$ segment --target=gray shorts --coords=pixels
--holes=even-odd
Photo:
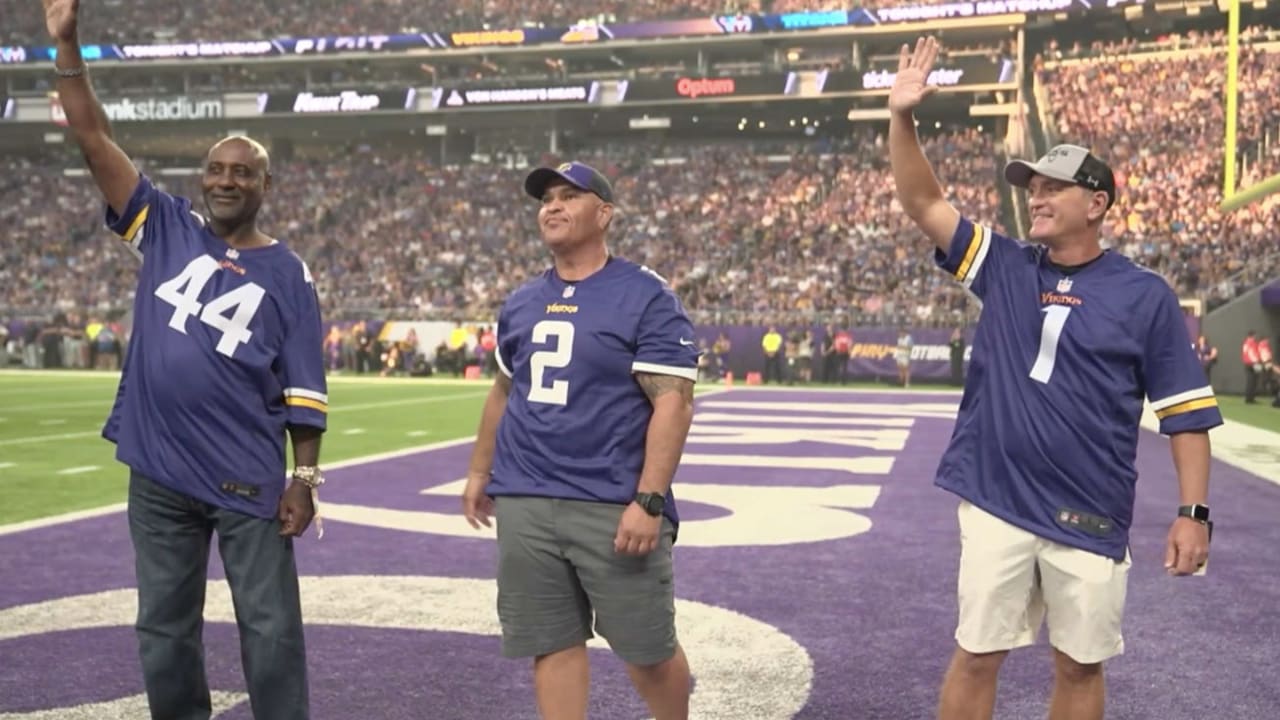
[[[592,628],[606,639],[615,653],[626,663],[642,666],[657,664],[673,657],[676,646],[672,552],[674,530],[668,518],[663,518],[658,547],[646,556],[623,556],[614,551],[613,542],[625,505],[544,498],[503,496],[495,499],[499,556],[498,579],[498,612],[503,632],[503,656],[515,658],[546,655],[578,645],[593,637]]]

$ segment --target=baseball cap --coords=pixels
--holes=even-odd
[[[612,187],[607,178],[601,173],[588,165],[577,162],[566,162],[554,168],[544,167],[536,169],[527,176],[524,185],[526,193],[535,198],[541,200],[549,184],[556,179],[561,179],[573,186],[596,195],[605,202],[614,203]]]
[[[1107,165],[1085,148],[1076,145],[1062,144],[1051,149],[1034,164],[1021,160],[1015,160],[1008,163],[1004,171],[1005,179],[1013,186],[1027,188],[1033,175],[1040,175],[1076,184],[1092,191],[1102,191],[1108,194],[1108,209],[1116,201],[1116,186],[1113,172]]]

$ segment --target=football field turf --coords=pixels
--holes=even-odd
[[[931,717],[953,641],[957,554],[956,499],[931,483],[954,420],[958,396],[954,392],[716,388],[698,398],[693,430],[675,483],[683,523],[675,551],[677,625],[695,680],[691,717],[703,720],[902,719]],[[500,658],[495,600],[493,530],[474,531],[460,518],[457,500],[486,383],[450,384],[334,378],[325,458],[333,467],[321,496],[327,531],[322,541],[311,532],[296,544],[308,645],[312,716],[318,720],[516,720],[534,717],[529,663]],[[1167,441],[1145,429],[1138,445],[1139,481],[1125,627],[1126,653],[1108,664],[1108,718],[1164,720],[1186,717],[1265,718],[1280,706],[1280,688],[1270,681],[1280,623],[1280,582],[1274,571],[1274,548],[1280,545],[1280,454],[1274,436],[1237,424],[1214,437],[1220,454],[1213,464],[1214,552],[1207,577],[1172,579],[1162,572],[1163,544],[1178,498]],[[78,519],[0,526],[0,720],[122,720],[147,716],[134,635],[135,591],[127,524],[119,509]],[[2,479],[29,463],[19,481],[0,480],[1,504],[61,487],[62,481],[98,477],[98,504],[123,501],[122,473],[96,434],[114,383],[54,375],[37,391],[28,376],[4,388],[4,438]],[[232,609],[215,549],[210,565],[204,645],[216,720],[249,720]],[[1043,634],[1036,648],[1014,652],[1002,676],[996,718],[1044,718],[1052,665]],[[648,718],[618,663],[598,637],[590,643],[593,667],[590,717],[621,720]],[[30,515],[69,500],[46,495],[25,505]],[[61,475],[57,471],[91,466],[103,468]]]
[[[0,375],[0,525],[65,512],[123,502],[128,472],[114,459],[114,446],[99,435],[114,398],[118,378],[113,374],[84,374],[13,373]],[[443,384],[404,379],[331,377],[329,427],[322,444],[322,460],[331,462],[413,447],[474,434],[489,382]]]
[[[0,372],[0,525],[123,502],[128,472],[114,460],[114,446],[99,436],[112,402],[119,377],[113,373],[53,372]],[[322,462],[339,462],[473,435],[490,381],[427,380],[398,378],[331,376],[329,430],[323,438]],[[1226,418],[1280,433],[1280,411],[1263,402],[1249,407],[1239,397],[1219,398]],[[700,392],[716,388],[703,384]]]

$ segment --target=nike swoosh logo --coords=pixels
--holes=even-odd
[[[694,341],[688,340],[682,338],[679,340],[680,344],[687,346],[692,346],[695,344]]]

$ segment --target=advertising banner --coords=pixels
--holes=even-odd
[[[415,105],[416,90],[411,88],[391,91],[371,91],[349,90],[326,92],[275,93],[263,94],[259,97],[259,108],[265,114],[303,114],[360,113],[413,110]]]
[[[183,95],[179,96],[152,98],[129,97],[114,99],[99,99],[108,118],[114,122],[218,120],[224,116],[223,99],[216,97],[196,97]],[[56,124],[65,126],[67,122],[64,110],[56,93],[50,95],[50,120]]]
[[[1146,4],[1147,0],[981,0],[977,2],[952,2],[922,5],[909,3],[876,9],[833,10],[777,14],[738,14],[678,20],[664,20],[614,24],[584,23],[563,27],[356,35],[335,35],[280,39],[183,42],[143,44],[92,44],[81,47],[85,61],[191,60],[216,58],[273,57],[351,53],[391,53],[430,49],[593,43],[634,39],[668,39],[714,35],[794,32],[820,28],[880,26],[942,19],[982,17],[1013,13],[1032,15],[1085,12]],[[51,61],[57,52],[49,45],[0,46],[0,65]]]
[[[549,85],[506,87],[438,87],[433,89],[432,108],[442,110],[474,107],[523,106],[545,104],[592,104],[599,100],[599,82]]]
[[[961,57],[941,61],[930,74],[928,83],[942,88],[1009,83],[1016,81],[1016,66],[1013,60],[1007,59],[995,60],[979,57]],[[862,72],[835,72],[818,74],[818,85],[821,92],[826,93],[890,90],[896,77],[896,65],[874,66]]]
[[[689,77],[619,81],[618,88],[618,101],[623,102],[678,100],[707,100],[719,98],[788,94],[794,93],[797,84],[795,73],[747,76],[697,78]]]

